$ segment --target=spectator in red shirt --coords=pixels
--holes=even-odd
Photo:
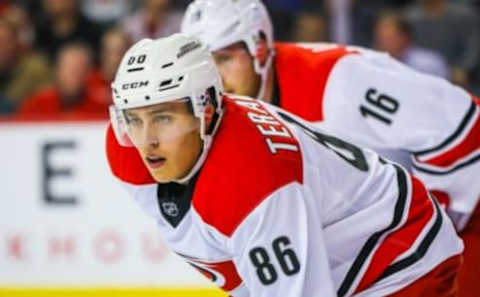
[[[10,15],[0,13],[0,96],[2,103],[11,106],[13,109],[19,106],[23,100],[38,90],[51,82],[51,70],[46,59],[33,50],[29,50],[27,45],[22,39],[21,27],[11,21]]]
[[[44,89],[33,95],[24,102],[19,111],[20,115],[35,115],[43,117],[54,117],[62,115],[76,115],[74,116],[93,115],[107,117],[108,113],[108,104],[102,103],[101,99],[97,98],[88,85],[87,81],[92,69],[92,55],[91,51],[87,46],[80,43],[73,43],[67,45],[60,50],[56,63],[55,76],[55,86]]]

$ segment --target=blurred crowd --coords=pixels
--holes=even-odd
[[[17,0],[0,0],[0,114],[17,116],[52,117],[60,115],[78,116],[89,115],[108,117],[108,107],[111,103],[110,84],[122,57],[131,44],[143,38],[159,38],[179,31],[184,9],[190,1],[186,0]],[[392,56],[418,70],[443,77],[476,93],[480,93],[480,0],[285,0],[265,0],[273,19],[277,40],[301,42],[333,42],[363,46],[389,52]]]

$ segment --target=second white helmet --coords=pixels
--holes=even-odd
[[[194,36],[207,45],[212,52],[229,46],[238,42],[244,42],[250,54],[254,59],[255,71],[262,77],[262,84],[258,96],[263,97],[265,89],[266,77],[274,56],[274,41],[272,24],[267,10],[262,2],[258,0],[195,0],[188,7],[184,17],[181,29],[182,33]],[[262,65],[256,57],[258,50],[258,43],[261,38],[265,38],[269,51],[269,55],[266,62]]]

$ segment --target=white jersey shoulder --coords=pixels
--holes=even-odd
[[[372,149],[400,163],[416,175],[420,177],[429,190],[446,193],[450,200],[449,211],[464,214],[461,219],[456,221],[457,228],[461,229],[477,204],[480,197],[480,184],[473,179],[480,173],[480,141],[478,135],[480,128],[480,110],[472,95],[442,78],[420,73],[395,60],[387,54],[357,47],[348,47],[358,53],[344,56],[335,65],[329,75],[322,101],[324,117],[321,126],[342,138]],[[336,45],[317,45],[318,52]]]

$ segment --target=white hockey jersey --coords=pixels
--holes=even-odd
[[[145,212],[156,220],[162,236],[172,249],[233,297],[385,296],[397,291],[413,282],[447,259],[462,252],[462,243],[441,207],[427,193],[422,183],[412,177],[400,166],[385,161],[372,151],[362,149],[312,128],[304,121],[282,110],[256,100],[245,98],[231,99],[224,97],[224,115],[202,168],[188,185],[170,184],[155,184],[135,149],[122,147],[118,144],[110,127],[107,136],[107,154],[112,172],[125,186]]]
[[[458,230],[463,229],[480,198],[480,103],[477,98],[443,79],[417,72],[398,62],[386,54],[357,47],[346,48],[333,44],[280,44],[276,44],[276,60],[275,64],[279,93],[279,106],[330,131],[335,135],[352,142],[370,148],[392,160],[402,164],[425,183],[426,187],[436,195],[442,203],[448,206],[448,211]]]

